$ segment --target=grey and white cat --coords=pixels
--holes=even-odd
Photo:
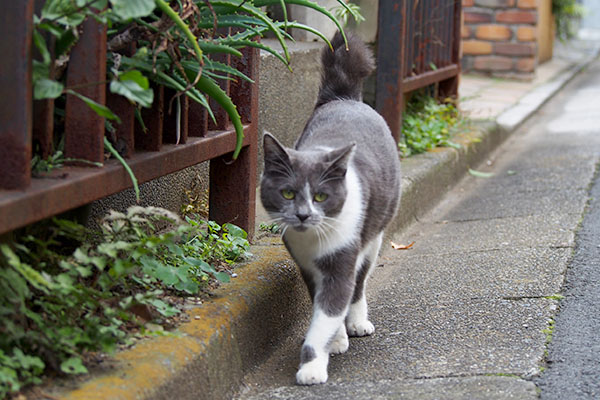
[[[283,147],[271,134],[265,133],[264,140],[265,165],[261,185],[261,201],[271,217],[283,227],[283,240],[288,250],[299,266],[313,300],[313,316],[301,350],[301,362],[296,378],[298,384],[308,385],[326,383],[329,354],[344,353],[349,347],[348,336],[364,336],[374,333],[374,326],[368,319],[365,286],[369,272],[376,260],[382,241],[384,230],[397,211],[400,195],[400,166],[396,144],[383,118],[369,106],[361,102],[362,81],[375,68],[372,54],[362,41],[353,35],[349,35],[349,51],[338,31],[332,42],[334,52],[327,47],[322,52],[322,79],[316,107],[294,149]]]

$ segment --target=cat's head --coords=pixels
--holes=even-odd
[[[349,163],[354,152],[355,143],[340,148],[309,151],[298,151],[288,148],[284,148],[271,134],[265,133],[264,138],[264,169],[261,185],[261,199],[264,207],[276,223],[286,228],[290,228],[300,231],[316,229],[323,225],[328,226],[328,218],[335,218],[341,211],[347,196],[347,189],[345,179]]]

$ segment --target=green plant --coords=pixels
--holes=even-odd
[[[575,34],[576,21],[585,15],[585,8],[575,0],[552,0],[552,12],[555,17],[556,34],[559,39],[564,40],[572,38]]]
[[[347,26],[350,15],[357,24],[366,20],[361,13],[360,6],[347,0],[344,0],[345,4],[344,6],[340,5],[336,7],[331,10],[334,14],[337,19],[342,22],[342,25]]]
[[[457,127],[460,126],[461,118],[457,109],[451,101],[439,103],[433,98],[422,93],[416,93],[408,103],[403,117],[402,132],[402,138],[399,144],[402,156],[407,157],[411,155],[425,152],[439,146],[460,147],[450,140]]]
[[[0,244],[0,315],[3,323],[0,327],[0,397],[19,390],[23,385],[39,383],[41,374],[50,369],[70,375],[87,372],[84,360],[90,352],[101,351],[110,352],[142,323],[136,311],[141,307],[160,321],[166,322],[180,311],[171,299],[175,296],[195,295],[213,279],[223,282],[230,280],[226,266],[250,254],[245,231],[230,224],[220,226],[213,222],[189,221],[185,224],[171,212],[155,207],[132,207],[126,213],[112,212],[103,220],[100,230],[92,231],[71,221],[57,220],[42,229],[43,235],[26,232],[11,246]]]
[[[214,118],[205,94],[214,99],[226,110],[236,130],[237,140],[234,158],[239,154],[243,138],[243,131],[240,117],[232,101],[216,82],[217,79],[242,79],[251,81],[248,77],[233,68],[209,58],[210,54],[227,53],[237,57],[241,56],[239,49],[250,46],[269,51],[289,66],[289,54],[285,40],[291,38],[284,30],[289,27],[308,30],[328,40],[313,28],[293,22],[271,20],[259,7],[277,4],[284,6],[288,3],[311,8],[331,18],[340,30],[340,25],[331,13],[310,0],[180,0],[167,2],[163,0],[109,0],[46,0],[40,14],[34,17],[34,42],[40,56],[34,62],[34,99],[56,98],[67,93],[77,96],[101,116],[118,123],[119,119],[112,111],[77,92],[77,88],[65,87],[62,72],[71,49],[78,39],[77,27],[87,18],[93,18],[108,27],[108,80],[110,92],[124,96],[140,107],[149,107],[153,101],[153,92],[148,83],[148,79],[178,91],[176,96],[185,95],[207,108],[211,117]],[[283,57],[278,51],[251,39],[272,32],[283,48]],[[217,32],[217,28],[235,28],[232,33],[223,35]],[[138,50],[133,56],[127,52],[135,42]],[[56,43],[55,47],[50,46],[49,36],[53,36]],[[343,7],[349,9],[343,1],[339,0]]]
[[[281,229],[281,226],[276,223],[269,223],[271,224],[265,223],[260,223],[259,228],[262,231],[270,233],[275,234],[279,233]]]

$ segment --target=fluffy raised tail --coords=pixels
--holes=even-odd
[[[331,41],[334,52],[327,46],[323,49],[321,57],[322,65],[322,72],[321,83],[316,106],[317,107],[334,100],[347,99],[362,101],[362,85],[364,78],[368,76],[375,68],[375,64],[372,52],[362,40],[357,36],[347,31],[348,47],[347,51],[344,40],[340,32],[337,32]]]

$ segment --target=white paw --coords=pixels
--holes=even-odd
[[[373,334],[375,330],[374,325],[370,321],[366,320],[356,321],[351,322],[346,325],[348,335],[353,336],[365,336]]]
[[[313,362],[306,363],[301,366],[296,375],[297,384],[302,385],[310,385],[321,384],[326,382],[328,378],[327,371],[327,367],[321,363],[313,361]]]
[[[329,353],[332,354],[339,354],[343,353],[347,351],[349,347],[349,342],[348,337],[349,336],[346,335],[342,336],[336,336],[331,342],[329,346]]]

